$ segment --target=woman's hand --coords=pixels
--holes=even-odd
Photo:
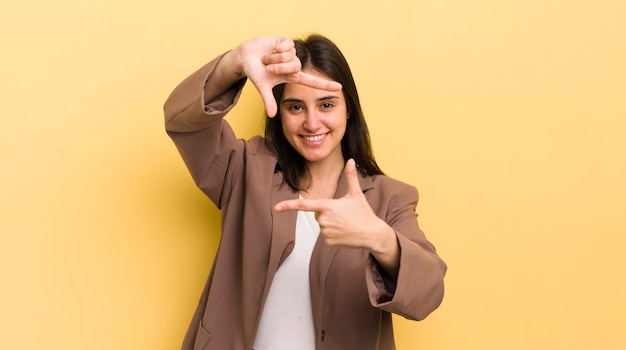
[[[327,80],[302,72],[301,63],[297,56],[293,40],[286,37],[257,37],[241,44],[231,52],[235,61],[235,66],[240,77],[244,76],[250,79],[260,94],[269,117],[275,117],[278,108],[272,92],[273,87],[282,83],[297,83],[320,89],[336,91],[341,89],[341,83]]]
[[[338,199],[303,199],[289,200],[278,203],[274,209],[279,212],[291,210],[298,211],[313,211],[320,227],[320,234],[328,245],[367,249],[385,270],[389,276],[396,279],[399,267],[400,249],[395,232],[387,223],[375,215],[360,187],[354,160],[350,159],[346,164],[344,171],[348,188],[345,196]]]

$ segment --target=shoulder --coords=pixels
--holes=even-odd
[[[418,189],[412,185],[386,175],[374,175],[366,177],[370,179],[372,185],[370,190],[364,191],[371,197],[378,200],[391,203],[397,203],[398,205],[417,204],[419,197]]]
[[[266,140],[264,137],[257,135],[249,139],[246,143],[245,167],[248,172],[252,172],[256,176],[262,176],[259,172],[271,174],[274,174],[276,169],[277,159],[274,153],[267,147]]]
[[[275,159],[275,155],[268,149],[265,138],[259,135],[255,135],[248,140],[248,153],[251,155],[264,157],[265,156]]]
[[[393,192],[398,192],[413,191],[417,192],[417,188],[412,185],[386,175],[374,175],[369,177],[374,187],[383,190]]]

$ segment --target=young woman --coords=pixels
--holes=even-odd
[[[213,60],[182,82],[172,93],[165,105],[166,129],[176,145],[197,185],[222,210],[222,237],[212,270],[183,345],[183,349],[240,349],[244,350],[321,349],[394,349],[392,312],[414,320],[421,320],[438,307],[443,297],[446,266],[419,228],[415,212],[419,194],[414,187],[385,176],[374,159],[367,128],[352,75],[344,56],[331,41],[319,34],[295,41],[282,37],[262,37],[251,39]],[[252,82],[263,99],[267,114],[265,137],[257,136],[247,140],[237,139],[224,117],[236,103],[247,79]]]

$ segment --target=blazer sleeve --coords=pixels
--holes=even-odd
[[[228,199],[229,188],[237,175],[243,168],[241,157],[235,155],[244,153],[245,141],[237,139],[231,127],[223,118],[234,106],[238,100],[246,80],[242,79],[221,95],[210,101],[204,101],[204,88],[212,83],[212,73],[223,54],[205,65],[181,82],[172,92],[164,105],[165,123],[166,131],[175,144],[197,186],[220,208]]]
[[[418,200],[418,193],[415,187],[407,185],[402,191],[396,191],[388,206],[385,220],[395,231],[400,247],[400,264],[397,281],[392,281],[371,255],[366,271],[367,286],[371,304],[388,312],[399,314],[406,318],[414,320],[422,320],[441,304],[444,293],[444,276],[448,267],[438,255],[435,248],[427,239],[419,227],[415,211]]]

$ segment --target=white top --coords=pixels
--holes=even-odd
[[[309,264],[313,249],[319,235],[320,229],[313,212],[298,211],[297,216],[294,249],[281,265],[275,275],[266,301],[253,347],[254,350],[315,350],[315,336],[310,293],[309,272]]]

